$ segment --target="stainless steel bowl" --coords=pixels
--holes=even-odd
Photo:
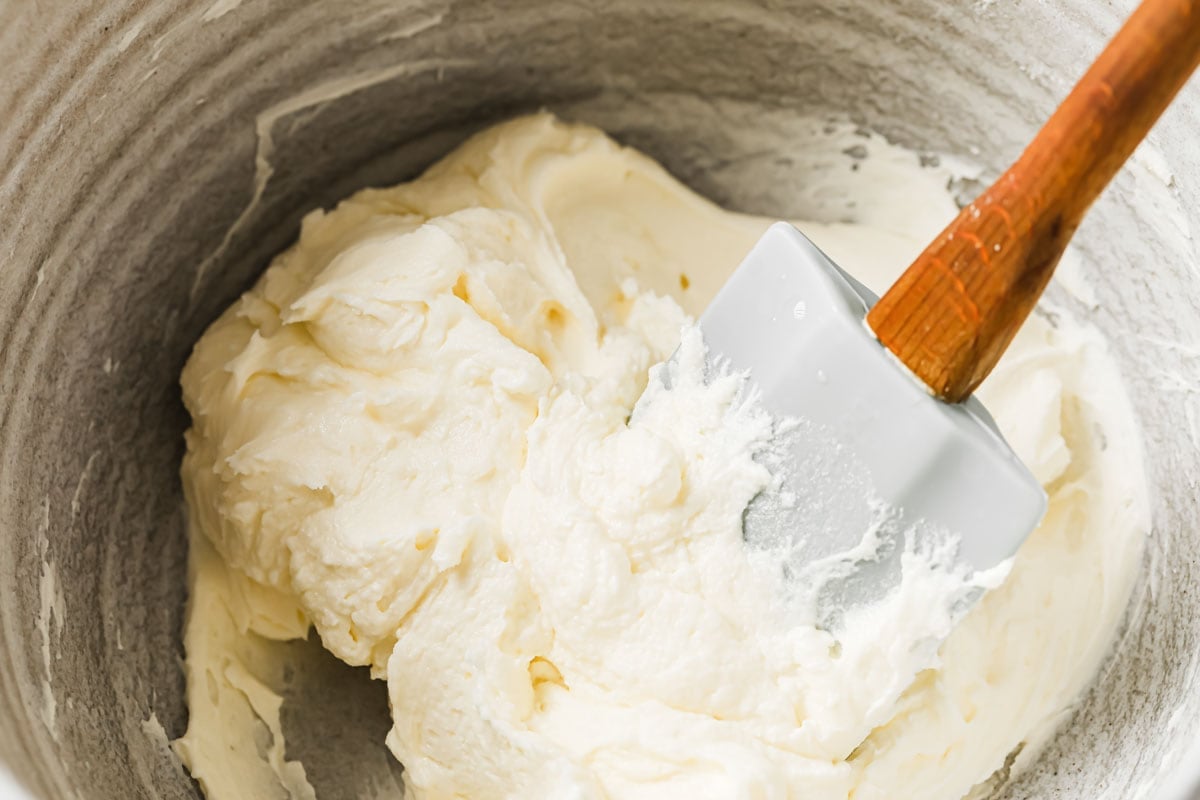
[[[37,797],[195,798],[198,791],[164,746],[186,723],[179,664],[186,562],[177,470],[186,420],[176,387],[180,367],[200,332],[296,234],[299,216],[363,186],[403,180],[485,123],[541,106],[598,124],[649,152],[713,199],[749,211],[803,215],[793,196],[800,143],[765,121],[780,114],[846,116],[918,149],[962,155],[995,171],[1011,158],[1131,7],[1127,0],[888,0],[522,2],[365,0],[84,0],[74,3],[0,1],[0,491],[0,758]],[[1079,236],[1096,302],[1085,304],[1058,288],[1058,300],[1105,332],[1126,376],[1142,430],[1153,489],[1154,528],[1127,627],[1092,690],[1063,721],[1063,731],[1029,771],[996,782],[995,796],[1009,798],[1184,798],[1200,778],[1200,436],[1200,85],[1192,85],[1098,207]],[[311,712],[347,746],[385,766],[383,691],[352,670],[324,665],[368,713],[348,718],[332,703]],[[352,797],[360,770],[329,765],[309,771],[315,785]]]

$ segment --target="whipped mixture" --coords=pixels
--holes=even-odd
[[[888,648],[920,621],[903,617],[844,639],[787,615],[777,586],[742,542],[741,513],[772,477],[755,456],[768,442],[771,421],[746,398],[739,375],[702,379],[703,344],[691,323],[771,221],[724,211],[683,187],[652,161],[585,126],[567,125],[545,114],[509,122],[476,136],[411,184],[359,193],[331,212],[308,215],[298,241],[202,337],[181,378],[192,421],[182,473],[191,516],[191,597],[186,636],[190,728],[175,748],[211,800],[314,797],[302,763],[288,760],[278,694],[267,683],[274,641],[303,638],[314,628],[328,652],[386,682],[394,724],[386,743],[403,767],[407,798],[959,798],[978,795],[1029,760],[1093,677],[1114,636],[1130,591],[1148,521],[1136,430],[1115,369],[1098,335],[1050,308],[1031,318],[979,395],[1051,498],[1048,515],[1021,550],[1002,584],[988,593],[919,670]],[[835,262],[881,293],[956,209],[940,172],[922,168],[914,155],[889,147],[879,189],[862,198],[854,222],[799,225]],[[669,390],[648,374],[682,345]],[[813,183],[837,191],[838,175],[822,174]]]

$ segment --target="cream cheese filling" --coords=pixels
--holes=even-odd
[[[595,131],[542,114],[508,122],[476,136],[412,183],[361,193],[304,221],[299,240],[203,335],[181,378],[192,421],[182,472],[192,528],[191,597],[186,638],[190,725],[176,748],[210,799],[314,796],[301,764],[287,759],[278,696],[260,677],[270,666],[270,641],[303,637],[313,627],[330,653],[387,681],[394,725],[386,743],[405,768],[406,795],[416,798],[962,798],[1019,750],[1028,758],[1092,678],[1109,647],[1129,595],[1149,521],[1137,434],[1117,372],[1098,334],[1060,314],[1032,317],[979,395],[1050,495],[1050,512],[1017,556],[1009,574],[946,639],[932,665],[916,673],[877,630],[859,647],[845,649],[829,633],[791,619],[741,539],[741,510],[770,477],[752,455],[770,434],[769,420],[744,399],[737,379],[677,381],[628,422],[652,368],[678,348],[681,336],[771,220],[725,212],[679,184],[654,162]],[[802,223],[803,231],[849,272],[881,292],[955,209],[941,179],[900,148],[875,147],[879,183],[853,223]],[[684,334],[683,359],[703,357],[695,333]],[[813,191],[838,185],[838,176],[817,175]],[[922,620],[895,615],[885,633]]]

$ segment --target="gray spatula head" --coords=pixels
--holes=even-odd
[[[711,358],[726,360],[731,369],[748,372],[766,410],[780,422],[778,446],[768,458],[780,484],[754,501],[744,517],[747,543],[782,554],[783,569],[800,591],[821,591],[819,617],[835,626],[839,610],[866,604],[900,583],[902,554],[938,548],[965,572],[987,571],[1012,556],[1046,511],[1046,497],[1040,485],[1005,442],[983,405],[973,398],[957,405],[939,401],[874,338],[864,319],[877,297],[837,266],[793,226],[778,222],[763,236],[702,316],[700,325]],[[964,606],[980,593],[962,599]]]

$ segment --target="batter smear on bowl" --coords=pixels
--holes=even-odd
[[[186,636],[190,726],[176,748],[210,799],[314,796],[301,763],[287,760],[278,696],[255,675],[273,640],[304,638],[313,627],[330,653],[387,681],[394,725],[388,738],[412,798],[963,798],[1002,768],[1020,769],[1097,671],[1123,614],[1149,524],[1136,429],[1117,373],[1099,336],[1055,309],[1032,316],[980,394],[1010,443],[1050,494],[1049,512],[1010,565],[978,580],[989,592],[928,659],[917,661],[900,643],[938,623],[921,603],[936,571],[914,570],[903,590],[831,633],[790,604],[776,565],[743,542],[742,515],[750,499],[770,485],[771,422],[737,374],[704,378],[704,345],[691,323],[772,220],[723,211],[678,183],[654,162],[593,130],[542,114],[508,122],[474,137],[411,184],[361,193],[304,221],[299,240],[202,336],[182,376],[192,422],[182,472],[192,525],[191,597]],[[799,224],[806,235],[873,290],[883,291],[955,210],[943,172],[922,166],[915,155],[872,139],[872,158],[813,176],[813,193],[863,192],[853,222]],[[670,370],[669,381],[650,381],[651,369]]]

